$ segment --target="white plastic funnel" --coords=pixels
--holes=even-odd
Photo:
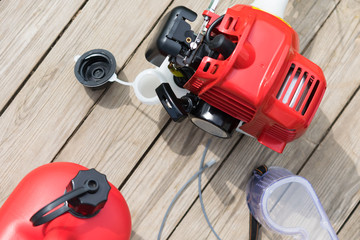
[[[161,103],[160,102],[155,91],[155,90],[159,85],[166,82],[169,83],[175,94],[179,98],[183,96],[190,91],[181,88],[174,83],[173,79],[173,75],[168,68],[169,62],[167,57],[159,68],[147,69],[138,74],[134,81],[132,85],[135,93],[137,97],[141,102],[150,105],[157,104]]]

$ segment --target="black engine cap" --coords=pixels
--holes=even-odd
[[[113,55],[109,51],[102,49],[95,49],[90,51],[89,51],[80,56],[76,63],[74,68],[74,72],[76,77],[80,83],[87,87],[94,88],[104,87],[108,83],[110,79],[114,74],[116,70],[116,61]]]
[[[78,217],[83,217],[88,218],[99,212],[99,210],[103,208],[108,198],[108,195],[111,188],[107,180],[105,175],[100,173],[94,169],[84,170],[79,171],[75,178],[70,182],[66,189],[68,192],[74,189],[81,187],[85,187],[89,189],[87,192],[79,196],[68,201],[68,205],[71,210],[70,212],[74,215]]]
[[[189,117],[194,124],[198,127],[207,132],[215,136],[222,138],[229,138],[238,125],[240,121],[237,119],[214,107],[202,100],[201,99],[194,109],[190,112]]]

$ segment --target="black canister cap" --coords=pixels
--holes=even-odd
[[[65,194],[61,196],[45,206],[33,215],[30,220],[35,227],[51,221],[69,211],[73,215],[80,218],[90,218],[97,214],[106,204],[111,187],[107,180],[105,175],[100,173],[94,169],[88,170],[81,170],[70,182],[66,188]]]
[[[74,68],[74,72],[76,77],[80,83],[87,87],[93,88],[97,88],[106,85],[114,74],[116,70],[116,61],[113,55],[109,51],[102,49],[96,49],[89,51],[80,56],[76,63]]]
[[[86,170],[79,171],[75,178],[70,182],[66,189],[69,192],[73,190],[84,186],[88,188],[88,192],[84,194],[69,200],[67,205],[71,208],[71,213],[79,217],[87,217],[91,216],[95,214],[102,208],[103,208],[107,200],[110,189],[110,186],[107,180],[105,175],[100,173],[94,169]]]

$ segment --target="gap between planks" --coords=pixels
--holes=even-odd
[[[77,131],[82,125],[86,120],[101,99],[106,93],[107,88],[100,96],[89,110],[85,117],[83,119],[58,152],[52,161],[54,161],[61,152],[62,150],[67,144],[71,138],[75,135]],[[299,171],[303,168],[321,143],[326,137],[330,130],[342,113],[346,108],[358,91],[360,86],[359,86],[352,96],[350,98],[336,118],[327,130],[313,151],[302,166]],[[147,150],[135,165],[134,169],[140,164],[142,159],[146,156],[148,152],[158,139],[160,135],[164,132],[165,128],[169,125],[169,121],[168,121],[153,141]],[[74,20],[72,19],[65,27],[58,37],[47,51],[33,70],[32,72],[36,71],[36,68],[40,65],[42,61],[51,49],[56,43],[59,39],[63,33],[71,23]],[[204,186],[203,190],[206,188],[216,174],[221,168],[235,147],[237,147],[241,140],[240,138],[239,140],[235,145],[230,151],[227,156],[205,186]],[[118,73],[122,71],[130,61],[142,43],[144,42],[148,35],[153,29],[153,27],[139,44],[134,51],[129,57]],[[311,39],[302,52],[306,51],[306,50],[310,45],[313,40],[316,36],[327,20],[335,10],[339,3],[338,2],[326,19]],[[119,188],[120,190],[131,176],[134,170],[133,169],[121,184]],[[162,17],[168,8],[172,5],[173,1],[172,0],[166,9],[165,9],[163,13],[158,19],[154,25],[155,26],[159,21]],[[190,208],[188,209],[183,217],[185,217],[187,212],[191,209],[192,205],[197,201],[198,197],[192,203]],[[80,10],[84,7],[88,0],[86,0],[82,6],[74,16],[75,17]],[[28,79],[32,74],[32,73],[26,78]],[[171,237],[172,231],[171,233],[168,238]],[[22,86],[27,82],[25,81]],[[21,90],[21,87],[17,92]],[[173,231],[177,228],[175,227]]]
[[[172,120],[170,119],[169,119],[164,126],[160,131],[158,134],[151,143],[144,153],[136,163],[129,173],[122,182],[118,188],[119,191],[121,191],[121,190],[130,178],[137,168],[145,158],[149,152],[158,140],[163,133],[164,133],[166,129],[170,124]]]
[[[307,51],[307,50],[311,45],[312,41],[316,38],[319,32],[323,27],[324,25],[333,13],[334,13],[341,1],[342,0],[339,0],[334,7],[327,17],[323,22],[319,28],[306,45],[303,50],[302,53]]]
[[[317,149],[320,144],[321,144],[328,134],[333,126],[339,118],[354,97],[357,93],[360,87],[360,84],[358,87],[346,103],[335,119],[323,135],[321,139],[316,145],[313,151],[312,151],[296,174],[299,174],[300,172],[307,163]],[[234,150],[241,143],[242,137],[235,143],[233,148],[229,152],[225,158],[221,162],[221,163],[214,173],[209,179],[202,189],[202,193],[206,189],[215,176],[221,169],[228,158]],[[321,25],[317,30],[301,52],[302,55],[309,47],[318,34],[318,33],[323,27],[326,22],[334,12],[337,8],[340,2],[340,0],[333,8]],[[197,196],[193,201],[180,220],[174,227],[166,239],[170,239],[172,235],[178,226],[186,216],[187,214],[194,205],[199,198],[198,194]],[[130,178],[133,171],[131,172],[122,183],[119,190],[124,186],[129,178]],[[149,150],[154,144],[157,140],[159,136],[158,135],[147,151],[144,154],[141,159],[145,157]],[[139,165],[137,164],[134,170]]]
[[[342,231],[347,223],[350,222],[353,217],[358,217],[354,215],[356,211],[359,211],[360,209],[360,202],[359,200],[358,204],[357,204],[349,215],[344,222],[337,232],[337,236],[338,235],[342,234]]]
[[[316,144],[316,148],[314,149],[306,160],[304,164],[300,169],[298,172],[298,173],[301,171],[313,154],[317,149],[320,144],[321,144],[328,134],[333,126],[337,121],[341,115],[345,110],[348,106],[356,94],[357,94],[360,87],[360,85],[357,86],[357,87],[345,104],[342,108],[340,112],[338,113],[336,117],[332,123],[323,134],[323,135],[318,144]],[[339,4],[336,4],[336,5],[329,15],[326,19],[327,20],[333,13],[336,9]],[[170,237],[172,233],[176,230],[176,227],[180,224],[178,223],[173,230],[169,236]],[[193,204],[192,204],[190,208],[185,212],[185,216],[188,213]],[[316,32],[316,34],[318,33],[325,23],[324,21],[324,24],[322,24],[320,29]],[[307,49],[311,42],[306,46],[306,47],[304,51],[303,52]],[[204,190],[207,186],[208,185],[207,183],[203,189]],[[181,220],[185,217],[184,215],[181,219]],[[210,182],[212,179],[212,178],[208,181]],[[312,41],[314,38],[311,39],[311,40]],[[221,167],[220,165],[220,167],[219,170]],[[356,207],[353,209],[354,210]]]
[[[224,164],[230,156],[231,154],[238,145],[242,139],[243,139],[244,135],[241,135],[234,145],[230,150],[226,156],[221,162],[219,165],[219,166],[210,177],[209,179],[203,187],[202,186],[201,192],[203,192],[213,179],[216,175],[221,169]],[[189,207],[181,218],[171,231],[166,239],[169,240],[176,229],[182,221],[186,216],[187,214],[194,205],[199,198],[199,195],[197,195]]]
[[[55,156],[53,160],[55,160],[58,155],[66,145],[68,142],[86,120],[96,106],[97,104],[104,95],[106,93],[106,89],[102,95],[98,98],[94,105],[90,108],[87,114],[80,123],[75,130],[70,136],[69,138],[64,144],[59,151]],[[33,70],[30,74],[26,79],[27,80],[37,68],[45,57],[61,36],[61,33],[59,36],[49,49],[47,51]],[[320,144],[327,134],[333,125],[352,99],[351,97],[350,99],[347,103],[343,109],[339,114],[331,126],[330,126],[318,145],[317,146]],[[158,135],[151,144],[149,148],[150,149],[154,144],[157,140],[158,138],[164,130],[168,125],[168,123],[163,127]],[[138,46],[133,53],[127,60],[123,66],[122,69],[125,67],[137,50],[138,48],[146,38],[146,36],[141,43]],[[131,171],[129,175],[120,186],[120,188],[125,184],[127,180],[131,175]],[[135,166],[135,169],[141,161],[148,151],[146,151],[143,156]],[[233,150],[240,142],[240,140],[236,143],[234,148],[230,150],[229,155]],[[73,18],[63,30],[62,33],[66,30],[69,24],[71,24]],[[21,88],[26,84],[26,81],[22,84]],[[209,182],[206,184],[204,188],[208,185],[212,178],[211,178]],[[82,7],[86,4],[88,0],[84,1],[84,5]],[[173,1],[169,4],[168,8],[169,8]],[[306,48],[310,45],[310,44],[311,43],[307,44]],[[17,93],[22,89],[18,89]],[[16,97],[14,95],[12,99]],[[0,114],[0,116],[3,112],[3,110]],[[222,165],[221,164],[219,169],[220,169]],[[356,94],[354,93],[352,97]],[[76,14],[73,16],[76,17]],[[315,151],[318,148],[316,147]],[[357,92],[359,88],[360,87],[358,87]],[[223,164],[226,160],[224,160]],[[212,176],[215,176],[216,172],[215,174]],[[317,31],[318,32],[321,28]],[[312,37],[311,42],[313,39]],[[311,155],[313,154],[312,152]],[[195,199],[194,202],[196,201]]]
[[[97,105],[107,92],[108,88],[106,88],[100,96],[89,109],[89,110],[69,137],[61,147],[54,157],[50,162],[54,162],[61,153],[71,139],[78,131]],[[152,27],[148,32],[125,62],[117,73],[118,74],[124,69],[131,60],[139,48],[147,38],[164,15],[174,2],[174,0],[172,0],[167,7],[156,21]],[[28,76],[26,79],[28,79],[31,77],[32,73],[36,71],[37,67],[41,64],[43,60],[60,38],[81,10],[86,4],[90,0],[86,0],[81,6],[70,21],[64,28],[56,39],[46,52],[44,55]],[[163,127],[148,148],[141,158],[139,159],[134,168],[120,185],[119,188],[120,189],[124,186],[136,168],[141,162],[141,161],[146,155],[164,131],[171,121],[168,121]],[[340,2],[340,0],[332,10],[320,27],[315,33],[311,40],[307,44],[302,52],[305,52],[310,45],[312,41],[323,26],[332,13],[333,13]],[[11,99],[11,101],[16,97],[16,95],[26,83],[26,81],[24,81],[21,87],[17,91]],[[234,148],[237,147],[241,139],[235,144],[237,145],[229,152],[229,156]],[[219,167],[216,172],[220,169],[225,161],[225,159]],[[344,109],[343,109],[337,118],[340,116]],[[312,153],[306,161],[311,158]],[[205,189],[208,184],[207,182],[204,188]],[[333,124],[332,124],[328,131],[330,130]],[[0,114],[0,117],[3,112],[3,110]],[[327,136],[325,135],[322,140]],[[314,153],[317,148],[314,150]],[[11,102],[9,102],[8,106]],[[349,101],[346,106],[348,105]],[[321,143],[320,142],[317,146]]]
[[[317,150],[319,146],[326,138],[330,132],[333,127],[346,109],[357,94],[358,93],[360,88],[360,83],[354,92],[350,97],[348,101],[346,102],[344,106],[331,124],[327,129],[319,142],[315,147],[309,156],[305,161],[304,163],[297,172],[296,174],[299,174],[303,169],[306,165],[313,155]]]
[[[95,101],[93,105],[89,108],[89,110],[65,142],[58,151],[50,162],[54,162],[61,153],[64,148],[65,148],[72,138],[78,131],[89,116],[101,100],[105,95],[109,88],[108,86]],[[171,0],[167,7],[165,8],[163,12],[150,29],[146,34],[145,36],[131,54],[126,60],[125,62],[116,73],[118,76],[128,64],[134,56],[140,47],[150,34],[169,8],[173,4],[174,0]],[[149,148],[151,148],[156,141],[160,135],[158,135],[153,141],[150,146]],[[163,126],[163,127],[160,132],[161,134],[169,124],[168,123]],[[143,157],[141,157],[135,166],[137,166],[141,163],[141,159],[143,159]],[[130,176],[127,176],[126,179],[130,178]],[[120,185],[120,186],[125,184],[125,182]],[[150,150],[146,150],[146,154],[148,151]],[[133,172],[132,170],[131,173]]]
[[[13,101],[26,84],[33,74],[38,68],[52,49],[57,43],[62,36],[80,12],[85,6],[88,2],[90,0],[84,0],[84,1],[75,13],[71,18],[70,20],[64,27],[60,32],[56,38],[51,44],[47,50],[44,53],[36,64],[15,91],[14,93],[5,104],[3,108],[0,111],[0,118]]]

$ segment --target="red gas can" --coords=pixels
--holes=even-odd
[[[94,239],[121,240],[130,239],[131,231],[131,219],[129,209],[125,200],[117,188],[107,181],[105,175],[101,174],[93,169],[89,170],[82,166],[72,163],[52,163],[39,167],[28,174],[18,185],[0,209],[0,238],[6,240],[12,239],[51,240],[58,239],[71,240],[69,239],[88,240]],[[58,198],[58,202],[52,202]]]

